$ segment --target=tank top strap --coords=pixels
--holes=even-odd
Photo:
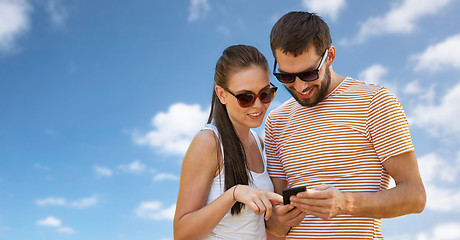
[[[264,162],[264,165],[266,165],[266,161],[264,157],[264,153],[262,143],[259,137],[259,136],[254,130],[250,129],[250,131],[255,139],[259,149],[259,151]]]
[[[212,130],[218,138],[221,150],[222,156],[223,158],[224,156],[224,152],[222,143],[220,135],[216,126],[212,124],[207,124],[201,129],[204,130]],[[263,148],[259,136],[254,130],[250,129],[251,134],[252,134],[255,139],[259,149],[259,151],[261,155],[265,166],[266,162],[264,156]]]

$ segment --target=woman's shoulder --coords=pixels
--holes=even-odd
[[[218,140],[217,136],[216,135],[212,130],[208,129],[201,129],[194,137],[190,145],[190,148],[196,147],[205,151],[211,151],[215,152],[217,148]]]
[[[217,145],[216,144],[217,137],[216,134],[213,130],[208,128],[205,128],[201,130],[194,136],[193,141],[196,141],[203,144]]]
[[[198,132],[194,137],[183,159],[182,168],[195,171],[198,167],[202,173],[210,171],[208,173],[214,175],[214,174],[218,168],[218,164],[217,160],[218,154],[218,141],[216,136],[212,130],[207,130],[205,129]]]

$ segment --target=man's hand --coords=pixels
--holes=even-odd
[[[323,184],[321,186],[304,191],[299,193],[295,196],[290,196],[291,205],[302,211],[320,218],[324,220],[328,220],[340,214],[348,212],[349,203],[346,197],[346,194],[342,192],[335,187]]]
[[[291,227],[298,226],[302,221],[307,214],[303,212],[298,209],[299,208],[295,208],[290,204],[286,205],[279,205],[273,206],[273,213],[271,217],[267,223],[267,229],[273,234],[277,236],[284,236],[287,234]]]

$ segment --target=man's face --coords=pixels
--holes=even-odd
[[[324,99],[328,93],[331,80],[331,74],[329,68],[329,64],[326,59],[318,74],[319,74],[318,79],[309,82],[303,81],[297,77],[293,83],[284,83],[285,86],[300,105],[308,107],[312,107],[316,105]],[[309,50],[296,57],[290,54],[284,54],[281,50],[277,49],[275,53],[279,68],[279,72],[284,73],[296,73],[316,69],[320,63],[323,56],[317,55],[314,47],[310,47]]]

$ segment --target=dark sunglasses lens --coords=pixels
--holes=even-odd
[[[237,95],[238,102],[241,107],[247,107],[251,106],[254,102],[255,100],[255,98],[254,94],[248,93],[243,93],[245,94],[241,94]]]
[[[271,88],[270,88],[263,91],[259,94],[259,97],[262,103],[270,103],[273,99],[275,94],[275,90]]]
[[[278,73],[276,74],[275,75],[280,82],[285,83],[290,83],[294,82],[295,78],[295,75],[289,74]]]
[[[317,79],[318,77],[318,71],[316,70],[312,70],[314,71],[309,71],[301,73],[298,74],[299,78],[303,80],[304,81],[313,81]]]

